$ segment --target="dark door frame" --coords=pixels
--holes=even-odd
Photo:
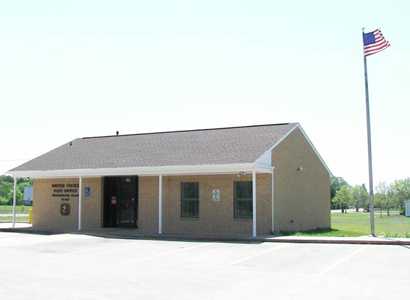
[[[119,227],[138,228],[138,211],[139,201],[138,197],[139,191],[139,183],[138,176],[134,175],[132,176],[107,176],[103,177],[102,182],[103,187],[102,192],[103,197],[102,227]],[[131,201],[130,209],[134,210],[130,215],[130,223],[121,223],[121,215],[124,211],[124,205],[128,206]],[[124,180],[128,179],[130,179],[133,186],[131,190],[127,190],[124,185]]]

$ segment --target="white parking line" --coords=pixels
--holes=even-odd
[[[321,271],[318,273],[314,275],[316,276],[322,276],[326,274],[334,269],[338,266],[346,262],[352,258],[354,256],[363,251],[366,247],[367,246],[363,245],[362,246],[356,249],[347,255],[338,260],[333,263],[329,265]]]
[[[274,251],[277,250],[291,246],[288,244],[282,244],[280,245],[270,246],[270,248],[258,252],[251,255],[246,256],[239,259],[231,263],[232,265],[236,265],[252,259]]]

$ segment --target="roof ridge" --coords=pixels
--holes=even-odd
[[[282,123],[260,124],[249,125],[239,126],[219,127],[211,128],[193,129],[183,130],[165,131],[153,132],[137,133],[129,134],[115,135],[93,136],[83,137],[79,139],[95,139],[99,138],[118,137],[130,136],[147,135],[162,134],[173,133],[192,132],[201,131],[222,130],[228,129],[247,128],[257,127],[268,126],[279,126],[284,125],[295,124],[297,123],[288,122],[286,123]]]

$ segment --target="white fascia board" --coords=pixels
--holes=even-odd
[[[267,151],[265,151],[255,162],[256,165],[269,166],[271,167],[272,165],[272,158],[271,151],[269,150]]]
[[[313,150],[316,155],[322,164],[329,174],[331,177],[332,173],[327,165],[307,135],[299,123],[298,123],[291,129],[281,138],[266,151],[255,161],[255,164],[265,165],[269,164],[271,168],[272,167],[272,163],[271,159],[272,151],[282,143],[294,130],[298,128],[301,132],[304,137]]]
[[[258,173],[269,173],[269,174],[273,172],[273,167],[270,165],[255,164],[255,171]]]
[[[170,175],[190,175],[234,173],[241,172],[247,172],[251,171],[255,168],[255,164],[251,163],[243,163],[241,164],[197,165],[177,166],[145,167],[113,168],[85,169],[46,170],[38,171],[9,171],[8,173],[13,176],[18,177],[43,178],[54,178],[58,177],[62,178],[79,177],[79,176],[86,177],[112,176],[131,175],[147,176]]]

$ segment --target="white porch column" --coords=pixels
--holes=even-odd
[[[17,179],[14,175],[13,180],[13,197],[12,214],[12,227],[15,228],[16,222],[16,183]]]
[[[79,177],[79,187],[78,192],[79,196],[78,207],[78,231],[81,231],[82,227],[82,203],[83,191],[82,193],[83,188],[82,187],[83,183],[82,181],[82,177]]]
[[[273,167],[272,166],[271,180],[272,178],[271,187],[271,192],[272,200],[271,198],[272,204],[272,226],[271,230],[273,234],[275,231],[275,220],[274,216],[275,210],[274,205],[275,191],[274,184],[275,180],[274,173],[275,168]]]
[[[162,234],[162,205],[163,207],[162,198],[162,184],[163,186],[162,179],[162,175],[159,175],[159,180],[158,203],[158,234]]]
[[[252,223],[252,237],[254,237],[255,238],[257,234],[256,221],[256,172],[254,169],[252,172],[252,210],[253,214]]]

